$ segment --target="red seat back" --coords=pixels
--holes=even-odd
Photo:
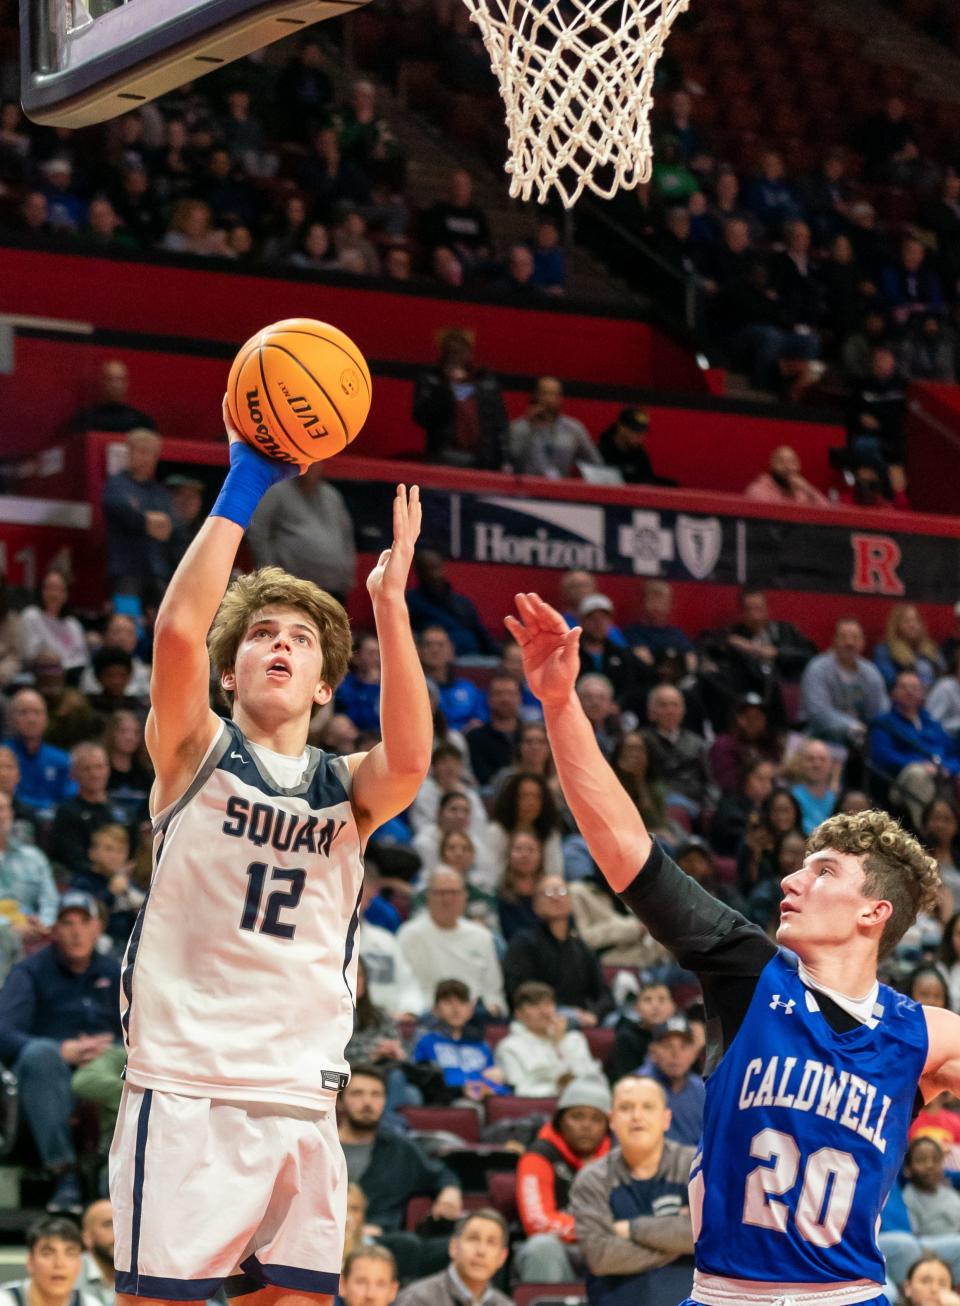
[[[537,1306],[541,1303],[578,1303],[586,1300],[586,1287],[581,1281],[564,1284],[535,1284],[531,1283],[515,1285],[512,1295],[514,1306]]]
[[[480,1143],[480,1118],[478,1112],[469,1106],[405,1106],[400,1109],[400,1113],[405,1118],[411,1129],[422,1131],[444,1131],[455,1135],[468,1143]]]
[[[418,1224],[429,1216],[434,1200],[428,1196],[417,1196],[408,1200],[406,1214],[405,1229],[410,1232],[414,1232]],[[490,1195],[486,1192],[480,1193],[463,1193],[463,1206],[465,1212],[481,1209],[490,1205]]]
[[[504,1216],[508,1223],[513,1223],[519,1221],[516,1193],[516,1171],[494,1171],[489,1173],[487,1178],[488,1190],[491,1205]]]
[[[613,1029],[600,1027],[583,1030],[592,1055],[600,1062],[601,1066],[605,1066],[613,1048],[615,1033]]]
[[[519,1119],[537,1112],[551,1118],[556,1109],[557,1097],[491,1096],[485,1100],[487,1122],[492,1123],[505,1119]]]

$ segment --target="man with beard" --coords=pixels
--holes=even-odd
[[[757,476],[745,489],[744,495],[753,501],[768,504],[793,504],[799,506],[828,506],[829,502],[825,496],[802,476],[800,460],[795,450],[788,446],[779,446],[771,452],[768,470]]]
[[[408,1279],[438,1268],[435,1252],[443,1252],[439,1264],[445,1264],[446,1239],[420,1239],[402,1231],[408,1199],[425,1194],[434,1197],[431,1212],[434,1221],[456,1221],[463,1212],[462,1193],[456,1176],[439,1161],[428,1157],[417,1143],[399,1133],[380,1127],[387,1101],[383,1075],[373,1066],[357,1065],[352,1067],[351,1080],[340,1096],[338,1130],[350,1182],[358,1184],[367,1198],[366,1224],[373,1227],[378,1242],[387,1247],[396,1255],[401,1278]],[[443,1245],[438,1249],[430,1245],[439,1242]]]
[[[113,1306],[115,1299],[114,1239],[111,1201],[107,1198],[93,1201],[84,1212],[82,1220],[82,1231],[84,1251],[77,1287],[83,1295],[96,1299],[103,1306]]]

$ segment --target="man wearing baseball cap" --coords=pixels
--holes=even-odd
[[[48,1206],[51,1211],[76,1212],[82,1203],[70,1125],[74,1105],[71,1082],[72,1068],[86,1065],[120,1039],[119,1000],[120,962],[96,951],[96,945],[103,929],[97,902],[86,892],[70,891],[61,896],[49,944],[13,967],[0,993],[0,1059],[16,1073],[20,1107],[30,1127],[43,1164],[57,1182]]]
[[[544,1125],[519,1162],[517,1172],[517,1205],[526,1240],[516,1251],[516,1262],[521,1282],[569,1282],[581,1276],[584,1263],[577,1243],[574,1217],[567,1207],[572,1181],[583,1166],[606,1155],[610,1147],[608,1119],[612,1098],[607,1083],[599,1077],[580,1077],[570,1082],[561,1093],[553,1119]]]
[[[170,546],[174,565],[178,563],[195,537],[204,521],[203,504],[205,484],[199,477],[179,473],[167,477],[163,483],[169,494],[173,510],[172,514],[173,526],[170,541]]]
[[[649,419],[645,410],[637,407],[626,407],[619,413],[615,422],[603,431],[598,442],[599,451],[604,463],[619,470],[624,482],[628,484],[654,484],[674,486],[677,481],[656,475],[646,447]]]
[[[635,1073],[653,1080],[662,1086],[672,1117],[666,1136],[680,1143],[695,1145],[699,1142],[702,1126],[705,1097],[704,1079],[691,1069],[702,1051],[703,1043],[686,1014],[678,1012],[653,1030],[647,1060]]]
[[[593,593],[583,598],[578,609],[578,621],[582,628],[579,650],[580,656],[580,674],[602,674],[610,680],[618,706],[636,711],[642,709],[643,701],[652,679],[651,673],[630,650],[611,639],[610,632],[614,624],[614,604],[605,594]]]
[[[735,702],[729,729],[716,737],[709,754],[711,772],[722,793],[734,793],[739,790],[742,778],[748,767],[758,760],[780,761],[778,745],[771,731],[769,707],[758,693],[749,692],[741,695]]]

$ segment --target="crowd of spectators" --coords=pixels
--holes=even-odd
[[[131,253],[153,250],[231,260],[248,267],[283,268],[444,287],[450,291],[482,289],[521,301],[566,293],[567,271],[558,222],[546,214],[532,220],[529,241],[498,250],[486,214],[474,197],[472,176],[464,167],[451,170],[445,198],[429,204],[408,189],[406,155],[372,81],[358,78],[339,96],[331,72],[334,62],[313,34],[304,35],[286,62],[249,59],[100,127],[76,131],[35,127],[11,100],[0,105],[0,227],[29,236],[55,235],[97,249]]]
[[[689,1295],[693,1260],[686,1180],[703,1113],[704,1013],[696,986],[607,888],[562,798],[538,704],[524,681],[520,655],[451,584],[439,552],[420,549],[408,604],[436,714],[432,770],[411,808],[372,838],[366,859],[351,1081],[337,1110],[352,1192],[341,1295],[346,1306],[505,1305],[511,1283],[584,1283],[595,1306],[656,1303]],[[50,1181],[49,1216],[28,1235],[27,1281],[0,1291],[0,1306],[29,1304],[31,1280],[52,1306],[113,1306],[109,1202],[97,1200],[73,1223],[93,1185],[73,1126],[78,1102],[95,1104],[105,1139],[118,1109],[124,1056],[118,1023],[119,961],[150,880],[150,768],[143,742],[155,605],[202,519],[204,484],[184,476],[156,479],[162,444],[153,417],[128,404],[126,367],[110,359],[95,403],[75,416],[70,429],[123,432],[128,455],[103,492],[111,611],[95,618],[71,610],[69,571],[52,566],[33,595],[0,590],[0,1059],[18,1080],[26,1144]],[[634,612],[620,612],[587,572],[562,576],[557,606],[583,630],[578,695],[603,751],[649,827],[686,873],[768,931],[777,922],[781,878],[802,864],[805,836],[829,814],[885,804],[917,832],[940,865],[945,884],[936,912],[917,921],[887,965],[886,979],[924,1003],[960,1009],[960,627],[940,646],[910,603],[893,604],[873,649],[859,621],[842,619],[825,650],[794,625],[771,617],[762,591],[744,591],[723,626],[685,631],[673,617],[670,584],[648,580]],[[528,244],[497,251],[467,170],[454,171],[445,201],[420,209],[407,190],[404,152],[370,82],[356,82],[338,102],[321,45],[307,35],[282,69],[251,61],[90,132],[34,129],[10,103],[0,107],[0,223],[24,235],[54,233],[104,249],[161,250],[259,265],[495,290],[518,303],[565,292],[567,275],[556,222],[544,216]],[[960,177],[920,157],[902,102],[893,99],[810,177],[789,177],[776,150],[764,152],[755,175],[738,174],[715,155],[686,90],[676,90],[660,114],[654,179],[617,204],[669,262],[699,283],[703,328],[758,385],[797,399],[831,368],[848,389],[848,483],[840,502],[905,509],[905,385],[909,378],[956,380],[955,310],[960,284]],[[509,422],[497,378],[479,363],[470,331],[450,329],[415,384],[414,409],[431,461],[558,478],[611,472],[625,483],[662,484],[647,449],[647,413],[627,406],[604,432],[591,432],[565,409],[562,380],[538,377],[525,415]],[[903,1173],[883,1216],[890,1300],[925,1301],[960,1279],[960,1109],[943,1095],[918,1113]],[[287,566],[345,599],[356,583],[356,541],[343,501],[319,465],[268,493],[247,534],[252,561]],[[349,675],[311,726],[311,742],[343,754],[378,739],[380,660],[375,634],[357,630]],[[780,447],[744,490],[756,502],[828,507],[791,448]],[[886,232],[857,186],[862,175],[916,186],[927,197],[920,228]],[[468,76],[472,35],[449,21],[444,39]],[[488,1174],[468,1146],[478,1136],[499,1149]],[[455,1117],[416,1114],[455,1106]]]
[[[653,248],[677,271],[694,279],[701,294],[701,327],[724,347],[728,361],[748,372],[758,387],[778,389],[795,397],[823,377],[826,361],[850,391],[850,423],[859,437],[882,440],[882,420],[862,407],[902,390],[908,378],[956,381],[960,178],[950,161],[923,158],[905,100],[893,94],[874,112],[839,120],[837,134],[824,143],[819,164],[806,174],[790,174],[775,140],[757,152],[753,167],[732,166],[697,117],[697,96],[681,84],[658,97],[653,175],[649,184],[613,201],[618,216],[643,232]],[[873,201],[879,187],[906,187],[918,201],[912,221],[883,223]]]
[[[355,1032],[347,1051],[353,1077],[340,1102],[340,1129],[358,1207],[344,1281],[376,1279],[417,1305],[509,1290],[510,1282],[585,1282],[591,1302],[658,1301],[690,1285],[692,1242],[682,1183],[703,1117],[704,1016],[696,985],[605,886],[559,792],[546,732],[515,646],[485,627],[471,601],[451,587],[442,556],[424,548],[407,598],[435,709],[436,743],[431,772],[410,810],[371,838],[366,859]],[[803,862],[805,836],[829,814],[885,803],[923,838],[945,879],[937,911],[918,920],[887,965],[887,979],[928,1004],[954,1006],[960,997],[960,760],[957,628],[941,647],[910,603],[892,604],[879,642],[869,651],[860,622],[842,619],[825,651],[794,625],[771,617],[762,591],[744,591],[726,623],[702,632],[680,628],[666,581],[647,580],[636,612],[618,612],[588,572],[563,575],[557,604],[583,631],[578,693],[604,753],[650,827],[686,873],[768,931],[777,921],[781,878]],[[0,714],[0,1057],[17,1078],[28,1141],[50,1180],[50,1208],[58,1218],[76,1214],[84,1194],[83,1158],[72,1125],[78,1101],[95,1103],[107,1138],[119,1103],[123,1054],[118,1023],[119,959],[150,881],[149,762],[143,748],[156,572],[146,551],[140,573],[117,574],[113,610],[97,621],[70,609],[70,576],[51,567],[34,595],[5,591]],[[894,1282],[903,1283],[924,1248],[960,1271],[960,1201],[942,1175],[960,1171],[960,1114],[941,1100],[918,1114],[903,1187],[884,1216]],[[369,746],[379,731],[379,652],[374,634],[358,630],[349,676],[311,726],[311,741],[340,754]],[[494,1183],[468,1145],[479,1136],[492,1144],[509,1186]],[[138,495],[144,483],[123,472],[106,496]],[[268,524],[259,539],[263,562],[284,545]],[[142,524],[167,512],[166,544],[174,531],[171,509],[139,508]],[[301,489],[305,514],[322,480]],[[140,454],[148,461],[155,447],[140,429]],[[63,1221],[43,1236],[72,1240]]]

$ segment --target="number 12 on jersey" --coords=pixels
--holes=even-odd
[[[295,924],[280,920],[280,911],[286,909],[294,910],[299,904],[306,881],[306,869],[270,867],[264,862],[252,862],[247,868],[248,886],[239,928],[288,940],[293,939],[296,928]],[[257,927],[268,871],[270,871],[270,881],[289,884],[287,889],[278,889],[268,895],[264,914],[258,932]]]
[[[810,1154],[804,1166],[802,1185],[794,1216],[797,1231],[804,1240],[822,1248],[835,1246],[843,1235],[853,1202],[860,1168],[851,1153],[824,1146]],[[764,1128],[751,1139],[749,1155],[767,1164],[755,1167],[746,1177],[743,1211],[743,1223],[786,1233],[790,1214],[788,1203],[776,1199],[794,1187],[800,1170],[800,1150],[794,1138],[779,1130]]]

